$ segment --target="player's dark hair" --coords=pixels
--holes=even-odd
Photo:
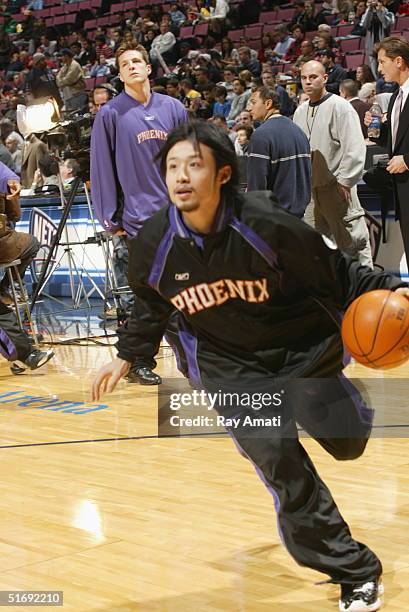
[[[180,125],[171,131],[166,142],[157,157],[160,161],[161,170],[164,176],[166,175],[166,162],[169,151],[179,142],[187,140],[191,142],[198,151],[200,156],[200,145],[204,145],[210,148],[214,157],[217,171],[224,166],[230,166],[231,170],[231,177],[229,181],[222,186],[222,193],[227,196],[231,196],[236,193],[239,185],[239,165],[233,144],[227,133],[213,124],[202,121],[192,121],[192,122]]]

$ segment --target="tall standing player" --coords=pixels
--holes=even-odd
[[[244,418],[255,414],[245,403],[216,407],[222,415],[239,417],[242,426],[229,430],[244,455],[251,460],[274,498],[282,539],[295,560],[300,564],[328,574],[332,581],[341,585],[340,610],[344,612],[373,611],[380,607],[382,563],[368,547],[354,540],[331,495],[298,439],[295,420],[338,460],[354,459],[363,453],[371,430],[372,412],[364,403],[357,389],[343,375],[343,348],[336,316],[358,296],[374,288],[391,288],[409,297],[409,288],[391,275],[376,273],[326,244],[318,232],[277,206],[271,192],[238,193],[237,159],[230,139],[212,124],[194,123],[174,129],[162,151],[162,163],[172,205],[153,216],[130,245],[130,284],[137,298],[128,326],[120,331],[117,358],[99,371],[93,385],[93,399],[97,401],[103,391],[112,391],[119,379],[126,374],[135,358],[155,351],[175,306],[179,312],[180,337],[192,382],[214,392],[221,389],[235,393],[240,383],[247,393],[277,389],[287,389],[285,405],[281,406],[282,424],[280,435],[268,428],[258,425],[251,433],[243,426]],[[265,408],[262,417],[274,416],[273,408]]]
[[[151,70],[148,54],[143,46],[131,43],[122,43],[116,51],[116,60],[120,78],[124,85],[124,91],[103,106],[97,114],[92,132],[91,145],[91,182],[92,200],[96,215],[102,226],[112,234],[130,237],[137,235],[146,220],[168,203],[168,193],[159,166],[155,159],[169,132],[175,127],[188,121],[186,109],[177,99],[151,92],[149,77]],[[153,355],[136,360],[128,376],[129,381],[144,384],[160,384],[161,380],[152,370],[156,365]]]

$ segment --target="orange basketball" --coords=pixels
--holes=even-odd
[[[403,364],[409,357],[409,300],[404,296],[388,290],[375,290],[364,294],[352,302],[345,314],[342,324],[342,336],[345,347],[358,362],[370,368],[389,369]]]

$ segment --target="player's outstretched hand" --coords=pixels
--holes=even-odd
[[[405,296],[408,300],[409,298],[409,287],[401,287],[397,289],[396,288],[395,292]]]
[[[120,379],[126,375],[131,367],[130,363],[119,358],[116,358],[110,363],[102,367],[98,372],[93,381],[92,388],[92,401],[99,401],[100,397],[105,393],[111,393],[115,388]]]

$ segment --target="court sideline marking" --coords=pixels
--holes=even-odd
[[[86,443],[101,442],[116,441],[137,440],[158,439],[158,440],[170,438],[206,437],[211,436],[223,436],[227,437],[229,436],[228,432],[212,432],[208,433],[198,433],[174,435],[162,436],[154,435],[140,436],[120,437],[96,439],[75,440],[67,441],[45,442],[8,445],[0,445],[0,449],[31,447],[43,446],[75,444]],[[409,424],[392,424],[390,425],[377,425],[373,426],[373,429],[382,428],[409,428]],[[301,428],[299,431],[303,431]]]

